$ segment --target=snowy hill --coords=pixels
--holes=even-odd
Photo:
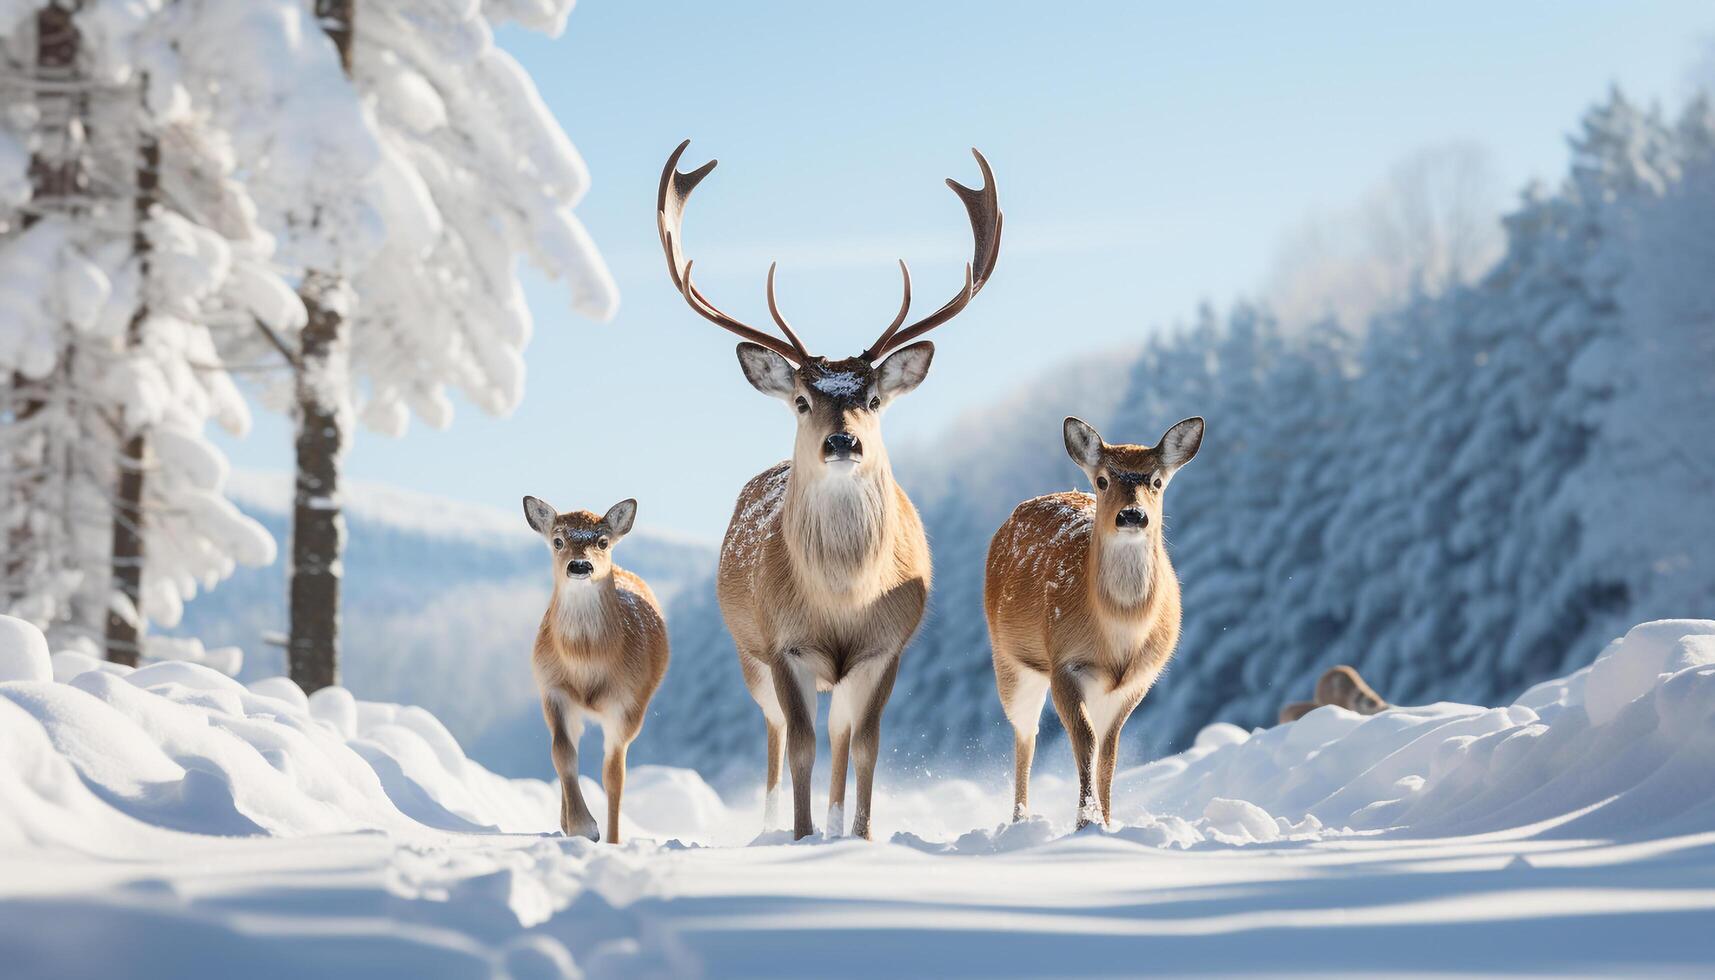
[[[1174,662],[1125,729],[1130,760],[1183,749],[1211,721],[1269,725],[1283,703],[1304,697],[1327,666],[1354,663],[1391,701],[1501,703],[1573,666],[1572,658],[1638,620],[1715,612],[1715,551],[1693,546],[1715,538],[1715,282],[1702,272],[1715,263],[1715,110],[1700,100],[1671,122],[1613,96],[1583,118],[1566,183],[1552,195],[1532,188],[1506,221],[1507,253],[1480,284],[1417,300],[1355,332],[1330,323],[1288,334],[1262,310],[1240,305],[1223,318],[1205,308],[1196,323],[1141,352],[1041,386],[1035,397],[897,460],[895,470],[922,513],[935,556],[935,585],[924,627],[906,652],[885,719],[884,750],[895,765],[999,771],[1010,745],[995,693],[981,602],[983,560],[992,532],[1021,499],[1083,485],[1060,443],[1061,416],[1089,418],[1113,441],[1153,442],[1175,420],[1198,413],[1210,421],[1202,452],[1175,480],[1166,500],[1168,545],[1184,587],[1185,633]],[[675,666],[637,751],[718,777],[760,778],[764,728],[742,687],[712,596],[692,594],[674,608]]]
[[[762,808],[755,794],[724,802],[690,769],[635,766],[625,795],[630,842],[619,848],[551,835],[558,799],[546,782],[502,779],[472,761],[429,711],[357,700],[341,687],[308,698],[280,677],[242,685],[202,665],[170,662],[135,670],[56,656],[28,624],[0,617],[0,948],[19,975],[475,976],[488,977],[727,976],[862,975],[1038,976],[1080,971],[1193,973],[1696,972],[1708,969],[1715,793],[1715,621],[1665,621],[1636,626],[1585,667],[1496,708],[1445,703],[1362,716],[1326,706],[1296,722],[1253,734],[1226,723],[1205,728],[1188,751],[1118,773],[1114,825],[1072,833],[1074,791],[1058,766],[1035,779],[1038,816],[1008,825],[1009,793],[1001,782],[884,772],[877,791],[877,843],[756,833]],[[815,957],[829,949],[863,949],[862,957]]]
[[[387,486],[355,482],[346,492],[349,545],[346,553],[343,604],[344,684],[363,698],[419,704],[434,712],[461,741],[489,748],[473,750],[491,767],[513,774],[542,775],[550,770],[541,732],[540,702],[528,664],[531,646],[551,588],[549,561],[540,538],[528,529],[521,512],[457,502]],[[210,647],[234,645],[245,651],[243,679],[284,673],[283,649],[263,642],[265,636],[283,632],[286,622],[284,568],[278,561],[264,568],[241,570],[219,588],[189,603],[177,633],[199,637]],[[711,547],[640,530],[627,538],[619,553],[620,563],[646,577],[664,603],[702,580],[714,564]],[[236,503],[284,543],[291,488],[285,476],[241,472],[234,475],[229,489]],[[534,722],[514,739],[483,742],[480,737],[501,721],[528,717]]]

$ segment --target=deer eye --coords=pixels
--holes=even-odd
[[[564,546],[563,538],[556,537],[553,541],[554,550],[561,550]]]
[[[796,400],[796,407],[799,414],[808,414],[810,410],[810,405],[807,399],[800,395]]]
[[[1105,490],[1108,488],[1109,482],[1106,476],[1098,476],[1096,482],[1098,489]]]
[[[1163,481],[1160,477],[1156,477],[1153,483],[1153,487],[1158,490],[1163,487]]]
[[[870,410],[873,411],[879,410],[881,406],[881,401],[878,396],[872,396],[869,405]]]
[[[603,535],[597,542],[597,546],[598,550],[606,550],[609,546],[609,539]]]

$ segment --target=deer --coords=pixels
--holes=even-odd
[[[551,757],[561,784],[560,828],[565,835],[603,840],[579,786],[578,745],[587,720],[593,720],[603,729],[603,789],[607,803],[606,842],[620,843],[620,817],[628,748],[640,733],[647,707],[664,676],[669,662],[668,636],[660,604],[643,578],[613,563],[612,549],[633,527],[638,503],[625,499],[601,515],[584,510],[560,513],[540,498],[524,496],[523,505],[528,525],[545,539],[552,553],[554,589],[534,642],[532,664],[550,737]]]
[[[1278,723],[1284,724],[1298,719],[1319,707],[1336,705],[1361,715],[1373,715],[1392,707],[1361,676],[1356,669],[1348,665],[1338,665],[1323,672],[1314,688],[1314,700],[1291,702],[1283,706],[1279,712]]]
[[[999,700],[1014,732],[1014,822],[1029,817],[1029,781],[1043,702],[1049,697],[1068,735],[1078,778],[1077,828],[1111,820],[1111,791],[1122,727],[1164,670],[1178,643],[1181,626],[1181,592],[1163,537],[1163,493],[1176,472],[1197,454],[1205,428],[1202,417],[1187,418],[1170,427],[1156,445],[1109,445],[1090,424],[1071,416],[1062,423],[1066,451],[1092,483],[1094,494],[1074,490],[1037,497],[1019,504],[992,537],[985,566],[984,604]]]
[[[843,836],[848,757],[857,772],[851,834],[871,838],[873,789],[883,711],[891,695],[903,650],[920,624],[931,586],[931,557],[920,518],[892,471],[879,423],[884,409],[922,383],[932,362],[934,344],[920,337],[964,311],[995,269],[1002,224],[993,174],[983,154],[972,149],[984,181],[980,190],[947,181],[968,212],[975,247],[960,290],[937,310],[907,325],[911,304],[911,272],[901,259],[904,298],[890,325],[858,356],[835,360],[811,354],[779,309],[774,290],[776,262],[768,268],[767,306],[780,335],[745,324],[716,308],[696,285],[681,246],[683,213],[690,194],[718,163],[714,159],[687,174],[676,169],[689,140],[675,149],[662,171],[657,198],[657,225],[673,286],[696,314],[741,338],[736,351],[742,375],[758,392],[782,401],[797,421],[792,456],[755,476],[741,489],[719,554],[716,583],[719,606],[738,653],[742,679],[764,718],[766,730],[765,831],[776,824],[782,766],[791,766],[794,839],[814,834],[810,793],[816,750],[817,691],[831,692],[827,726],[831,755],[827,833]]]

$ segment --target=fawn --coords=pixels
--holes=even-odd
[[[527,522],[551,545],[555,590],[534,642],[533,666],[551,739],[551,754],[562,788],[560,826],[565,835],[601,839],[579,786],[578,744],[587,717],[596,721],[603,731],[603,787],[607,802],[607,842],[618,843],[627,749],[639,734],[648,703],[664,677],[670,656],[664,617],[654,594],[640,577],[612,563],[612,547],[633,528],[637,501],[624,500],[600,516],[588,511],[558,512],[543,500],[527,495],[522,501]]]
[[[1015,732],[1015,821],[1028,816],[1028,784],[1043,701],[1049,695],[1069,737],[1079,778],[1078,827],[1091,823],[1098,790],[1101,821],[1111,820],[1111,787],[1122,726],[1166,665],[1179,639],[1181,620],[1180,591],[1162,536],[1162,497],[1175,472],[1198,453],[1204,427],[1202,418],[1189,418],[1171,427],[1156,446],[1108,445],[1089,424],[1069,416],[1063,425],[1066,450],[1095,486],[1095,495],[1074,491],[1038,497],[1020,504],[994,534],[987,557],[984,599],[998,692],[1004,711]]]

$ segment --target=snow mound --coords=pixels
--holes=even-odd
[[[1663,675],[1694,666],[1715,664],[1715,622],[1688,620],[1664,620],[1641,625],[1629,631],[1625,638],[1610,645],[1590,668],[1590,680],[1585,691],[1585,708],[1593,724],[1605,724],[1614,720],[1626,706],[1656,686]]]
[[[340,688],[321,691],[311,700],[286,678],[263,679],[248,688],[214,669],[189,662],[162,662],[124,673],[85,664],[61,654],[59,683],[37,677],[0,683],[0,724],[9,784],[0,788],[0,843],[83,846],[92,826],[138,840],[137,825],[203,834],[291,836],[364,830],[410,833],[424,829],[544,832],[553,829],[559,799],[544,782],[502,779],[468,759],[436,720],[421,709],[356,701]],[[43,676],[52,676],[42,655]]]
[[[1530,689],[1510,706],[1494,708],[1447,704],[1392,709],[1370,717],[1326,706],[1295,722],[1235,739],[1231,730],[1208,734],[1189,751],[1117,775],[1115,815],[1147,820],[1168,814],[1195,821],[1199,835],[1228,842],[1265,841],[1304,834],[1386,832],[1393,836],[1450,836],[1537,825],[1545,835],[1636,838],[1715,829],[1715,691],[1715,621],[1669,620],[1638,625],[1606,649],[1592,666]]]
[[[1112,824],[1072,834],[1161,848],[1260,846],[1352,836],[1423,838],[1521,830],[1540,837],[1636,839],[1715,831],[1715,640],[1715,621],[1644,623],[1610,645],[1590,667],[1531,689],[1511,705],[1491,708],[1455,704],[1397,707],[1369,717],[1326,706],[1290,724],[1248,733],[1232,725],[1210,726],[1186,752],[1118,773]],[[366,830],[406,837],[427,832],[555,832],[559,790],[545,781],[502,778],[473,762],[435,716],[419,707],[361,701],[339,687],[308,696],[282,677],[244,685],[201,664],[168,661],[125,672],[62,655],[51,662],[25,631],[12,631],[7,649],[29,649],[22,678],[0,682],[0,846],[57,847],[124,854],[150,848],[161,834],[291,837]],[[1007,772],[977,778],[922,775],[878,786],[875,812],[884,840],[933,854],[988,855],[1057,845],[1072,829],[1075,792],[1062,758],[1040,755],[1032,795],[1040,815],[1012,824]],[[644,765],[629,772],[624,830],[630,838],[704,843],[785,843],[777,832],[759,836],[762,798],[728,803],[691,769]],[[586,777],[583,790],[597,814],[606,806],[598,785]],[[841,845],[839,817],[814,842]]]
[[[34,625],[14,617],[0,615],[0,681],[44,681],[53,679],[53,669],[45,637]]]

